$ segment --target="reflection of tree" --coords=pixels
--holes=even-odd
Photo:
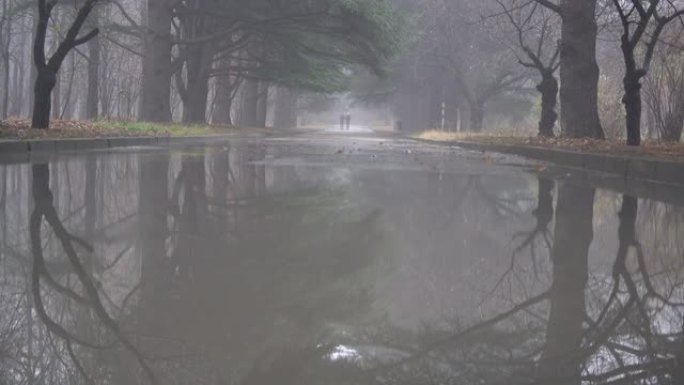
[[[97,316],[104,329],[113,335],[118,342],[134,355],[150,380],[154,383],[154,376],[145,359],[133,343],[128,340],[115,320],[111,318],[101,300],[97,289],[98,285],[86,269],[78,255],[77,246],[88,252],[92,252],[92,248],[87,242],[72,234],[65,228],[56,211],[53,204],[53,197],[50,187],[50,172],[48,164],[38,164],[33,166],[33,186],[34,208],[30,221],[31,248],[33,257],[32,284],[33,303],[36,313],[48,331],[62,339],[75,367],[87,381],[91,381],[75,351],[74,345],[95,349],[101,349],[105,347],[101,344],[90,342],[69,331],[61,324],[50,316],[44,302],[41,286],[41,279],[53,290],[82,306],[88,306]],[[62,248],[79,283],[82,293],[59,282],[48,271],[43,253],[43,243],[42,226],[44,220],[53,232]]]
[[[284,370],[291,378],[306,379],[311,365],[329,367],[324,358],[331,348],[325,343],[337,329],[336,324],[360,319],[370,304],[370,275],[382,236],[378,228],[379,213],[362,213],[345,200],[343,192],[313,189],[274,193],[267,190],[266,172],[263,164],[250,162],[265,155],[257,148],[237,147],[217,151],[182,154],[178,173],[172,178],[171,189],[159,186],[160,177],[151,178],[152,172],[140,177],[141,204],[149,205],[141,214],[141,223],[155,223],[170,230],[160,231],[142,230],[140,235],[143,254],[143,270],[138,307],[135,311],[149,346],[153,348],[168,381],[191,382],[199,375],[219,381],[243,379],[244,383],[255,383]],[[145,160],[141,168],[153,168],[152,160]],[[157,174],[168,175],[158,163]],[[288,180],[287,185],[297,185],[297,180]]]
[[[541,359],[542,376],[557,379],[561,379],[560,383],[579,384],[581,371],[579,361],[575,354],[582,341],[584,315],[585,317],[585,290],[588,278],[588,252],[593,236],[593,223],[594,189],[586,186],[577,186],[566,183],[560,185],[556,210],[556,223],[552,253],[553,275],[553,282],[550,293],[550,308],[546,334],[546,340]]]
[[[518,298],[516,305],[478,323],[459,326],[455,332],[431,331],[419,334],[398,331],[400,339],[379,339],[378,345],[395,349],[395,354],[376,360],[370,360],[371,369],[359,369],[376,377],[397,379],[396,383],[441,382],[466,384],[476,380],[481,383],[532,384],[581,384],[586,382],[600,384],[678,384],[682,369],[682,313],[684,306],[677,298],[684,287],[676,272],[660,271],[655,275],[647,269],[648,260],[636,236],[638,200],[625,195],[619,215],[619,242],[611,282],[589,269],[589,247],[593,240],[594,192],[592,188],[565,182],[559,187],[555,226],[551,255],[551,290]],[[586,300],[588,287],[591,291],[590,301]],[[598,282],[588,285],[590,276]],[[547,214],[538,221],[544,224]],[[540,196],[540,208],[545,199]]]

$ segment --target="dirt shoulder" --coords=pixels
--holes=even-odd
[[[267,133],[268,129],[252,129],[224,126],[203,126],[199,125],[189,126],[177,124],[158,124],[142,122],[90,121],[66,121],[58,120],[52,121],[49,130],[40,130],[30,129],[30,122],[26,120],[6,120],[0,122],[0,140],[62,139],[77,139],[131,137],[178,137],[224,135],[238,134],[246,132],[258,132]]]
[[[684,162],[684,143],[677,143],[646,141],[639,147],[631,147],[621,142],[605,140],[554,138],[523,137],[517,136],[505,136],[451,133],[435,131],[429,131],[416,136],[420,139],[437,142],[458,144],[462,143],[496,147],[531,147],[596,155],[609,155],[675,162]]]

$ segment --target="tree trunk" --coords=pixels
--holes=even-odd
[[[5,16],[5,21],[3,26],[4,30],[1,34],[0,44],[2,44],[2,58],[3,78],[2,105],[0,113],[1,114],[0,118],[5,119],[9,116],[9,101],[10,95],[9,91],[10,87],[10,46],[12,27],[12,18],[9,12],[7,0],[3,0],[3,13]]]
[[[597,26],[595,16],[596,0],[562,0],[560,5],[563,18],[561,35],[560,72],[560,78],[561,86],[560,91],[562,132],[564,136],[576,138],[585,137],[604,139],[605,135],[601,126],[598,111],[598,92],[599,68],[596,59]]]
[[[277,91],[274,118],[274,127],[279,128],[297,128],[297,95],[295,91],[293,91],[286,87],[279,87]]]
[[[38,71],[35,65],[33,65],[34,61],[34,53],[32,50],[29,62],[30,64],[29,80],[31,85],[36,84],[38,77]],[[35,9],[35,7],[32,7],[33,24],[31,28],[32,33],[30,41],[33,42],[35,41],[39,19],[38,13]],[[35,96],[35,92],[28,92],[28,103],[27,107],[30,108],[36,105]],[[26,63],[22,63],[22,67],[23,65]],[[32,112],[29,110],[29,114]]]
[[[470,131],[475,132],[481,132],[483,128],[484,119],[485,111],[485,103],[480,101],[469,102],[470,112]]]
[[[553,271],[553,282],[550,295],[550,309],[545,348],[542,354],[540,367],[542,382],[562,385],[581,384],[581,358],[576,355],[580,347],[584,331],[583,326],[586,313],[585,292],[588,279],[588,250],[593,238],[593,210],[595,190],[588,187],[562,183],[559,188],[552,253]]]
[[[268,102],[269,90],[270,86],[268,82],[264,81],[259,81],[258,93],[257,112],[257,127],[261,128],[265,128],[266,126],[268,111]]]
[[[258,80],[252,79],[248,79],[244,84],[242,99],[242,106],[240,116],[240,124],[245,127],[257,127],[258,123],[258,113],[259,91],[259,84]]]
[[[215,107],[212,117],[212,123],[216,125],[227,125],[229,126],[233,124],[231,114],[234,97],[235,86],[231,80],[230,74],[217,77],[215,86],[216,94],[214,103]],[[230,61],[225,59],[221,61],[221,68],[230,66]]]
[[[554,129],[558,116],[556,111],[558,90],[558,82],[552,73],[548,72],[543,74],[542,82],[536,87],[542,96],[541,115],[539,126],[539,131],[538,135],[541,137],[554,137]]]
[[[10,92],[9,94],[10,86],[10,70],[9,51],[4,48],[2,49],[6,50],[3,53],[3,82],[1,118],[6,119],[9,114],[9,104]]]
[[[48,68],[46,68],[38,72],[34,89],[34,101],[32,119],[32,128],[37,129],[46,129],[49,127],[51,107],[51,95],[55,85],[57,76],[55,72],[53,72]]]
[[[211,46],[207,44],[200,43],[185,47],[187,58],[185,61],[186,80],[185,84],[179,84],[183,89],[182,95],[183,107],[183,113],[182,122],[189,124],[202,124],[206,123],[206,116],[209,87],[209,76],[211,68],[213,53]],[[203,37],[206,25],[199,20],[191,17],[188,21],[182,24],[184,30],[182,36],[187,39],[193,39]],[[183,83],[182,78],[179,76],[179,82]]]
[[[92,120],[98,119],[99,113],[99,78],[100,56],[100,42],[99,38],[93,38],[88,44],[89,53],[88,62],[88,82],[86,108],[86,118]]]
[[[172,45],[171,38],[172,10],[168,0],[148,0],[147,7],[147,22],[144,39],[145,43],[145,52],[143,59],[142,83],[139,118],[144,121],[161,122],[167,122],[172,120],[170,100],[171,78],[172,73],[171,62],[171,51]]]
[[[624,88],[625,94],[622,101],[625,107],[626,115],[627,144],[630,146],[639,146],[641,143],[641,122],[642,110],[641,87],[639,74],[631,71],[625,75],[624,81]]]

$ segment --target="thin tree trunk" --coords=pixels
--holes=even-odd
[[[6,119],[9,113],[10,67],[10,50],[12,18],[8,11],[8,0],[3,0],[3,13],[6,17],[3,27],[4,29],[0,43],[2,44],[3,84],[2,106],[0,113],[2,119]]]
[[[93,38],[88,44],[89,55],[88,58],[88,83],[87,94],[86,117],[87,119],[94,120],[98,118],[99,114],[99,87],[100,47],[101,42],[99,38]]]
[[[38,71],[35,65],[33,65],[34,59],[33,57],[34,53],[31,49],[31,60],[28,62],[31,63],[30,68],[30,84],[32,85],[36,83],[38,76]],[[38,12],[34,9],[32,13],[32,17],[33,17],[31,41],[35,41],[36,36],[36,32],[38,24]],[[35,104],[34,98],[37,96],[30,92],[29,91],[28,96],[29,100],[28,101],[29,114],[31,112],[30,108]]]
[[[552,73],[547,72],[543,74],[542,82],[536,87],[542,96],[541,115],[539,125],[539,137],[554,137],[554,129],[558,116],[556,111],[558,90],[558,82]]]

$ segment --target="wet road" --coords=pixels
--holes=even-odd
[[[568,171],[520,159],[368,135],[307,134],[171,149],[148,148],[54,156],[30,164],[0,164],[0,384],[652,384],[684,384],[684,211],[679,190],[662,186],[633,184],[626,190],[604,188],[620,184],[605,176]]]

